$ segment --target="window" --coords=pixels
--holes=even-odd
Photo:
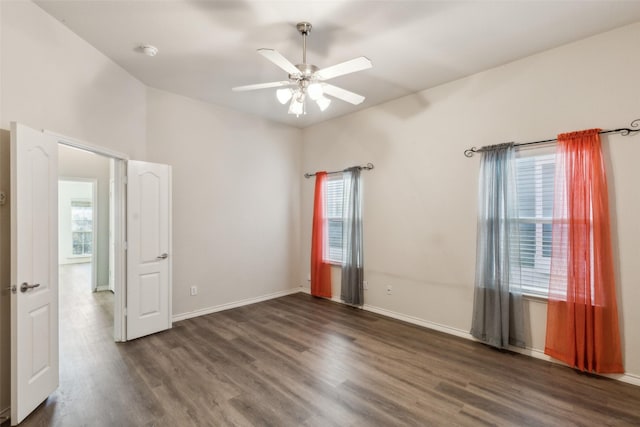
[[[521,270],[520,284],[524,293],[547,296],[548,292],[550,273],[552,225],[555,163],[555,154],[543,154],[520,151],[516,160],[516,168],[518,199],[518,220],[520,239],[519,265]]]
[[[71,221],[72,243],[72,254],[75,256],[88,256],[92,255],[92,251],[93,235],[92,230],[93,226],[92,222],[93,218],[93,209],[90,201],[71,201]]]
[[[327,244],[324,245],[326,252],[324,257],[326,262],[337,264],[341,264],[343,251],[342,244],[343,222],[343,205],[344,181],[341,174],[327,176],[325,191],[325,216],[327,223],[325,240]]]

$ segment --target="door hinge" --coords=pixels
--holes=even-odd
[[[128,176],[124,176],[123,178],[123,182],[126,186],[128,183]]]
[[[127,317],[128,313],[127,307],[124,307],[124,316]]]
[[[128,250],[128,243],[126,240],[124,243],[124,249],[125,251]]]

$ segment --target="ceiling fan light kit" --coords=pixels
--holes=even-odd
[[[304,100],[305,97],[304,94],[297,94],[299,95],[293,97],[292,101],[291,101],[288,113],[290,114],[294,114],[297,116],[306,114],[306,110]]]
[[[293,91],[289,88],[284,88],[282,89],[278,89],[276,92],[276,96],[278,100],[281,104],[285,104],[290,101],[293,95]]]
[[[327,83],[324,81],[343,75],[367,69],[372,67],[371,61],[364,56],[321,69],[314,65],[306,63],[306,37],[310,33],[312,26],[309,22],[300,22],[295,26],[303,38],[303,51],[302,64],[294,65],[278,52],[272,49],[258,49],[258,53],[288,73],[288,80],[233,87],[233,91],[247,91],[260,89],[281,87],[276,92],[276,96],[281,105],[290,102],[288,113],[298,116],[306,114],[306,98],[315,102],[321,111],[325,111],[332,101],[326,95],[357,105],[363,102],[365,97],[336,86]]]
[[[321,97],[323,96],[323,92],[322,85],[319,83],[315,82],[310,84],[307,88],[307,92],[309,96],[312,100],[316,101]]]
[[[322,96],[317,99],[316,98],[316,102],[321,111],[325,111],[329,106],[331,102],[331,101],[329,98]]]

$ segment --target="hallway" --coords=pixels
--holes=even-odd
[[[113,337],[113,316],[114,294],[108,291],[98,292],[91,292],[91,263],[84,263],[80,264],[68,264],[59,266],[59,300],[61,377],[64,373],[65,359],[68,355],[84,353],[87,349],[78,347],[102,340],[105,335]]]

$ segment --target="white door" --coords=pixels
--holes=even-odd
[[[167,329],[171,327],[171,217],[171,166],[137,161],[128,161],[127,174],[127,325],[127,341]]]
[[[57,388],[59,379],[58,329],[57,190],[58,186],[57,161],[57,142],[55,137],[16,123],[11,123],[11,191],[10,195],[11,213],[11,284],[16,287],[11,291],[11,423],[16,426]]]

